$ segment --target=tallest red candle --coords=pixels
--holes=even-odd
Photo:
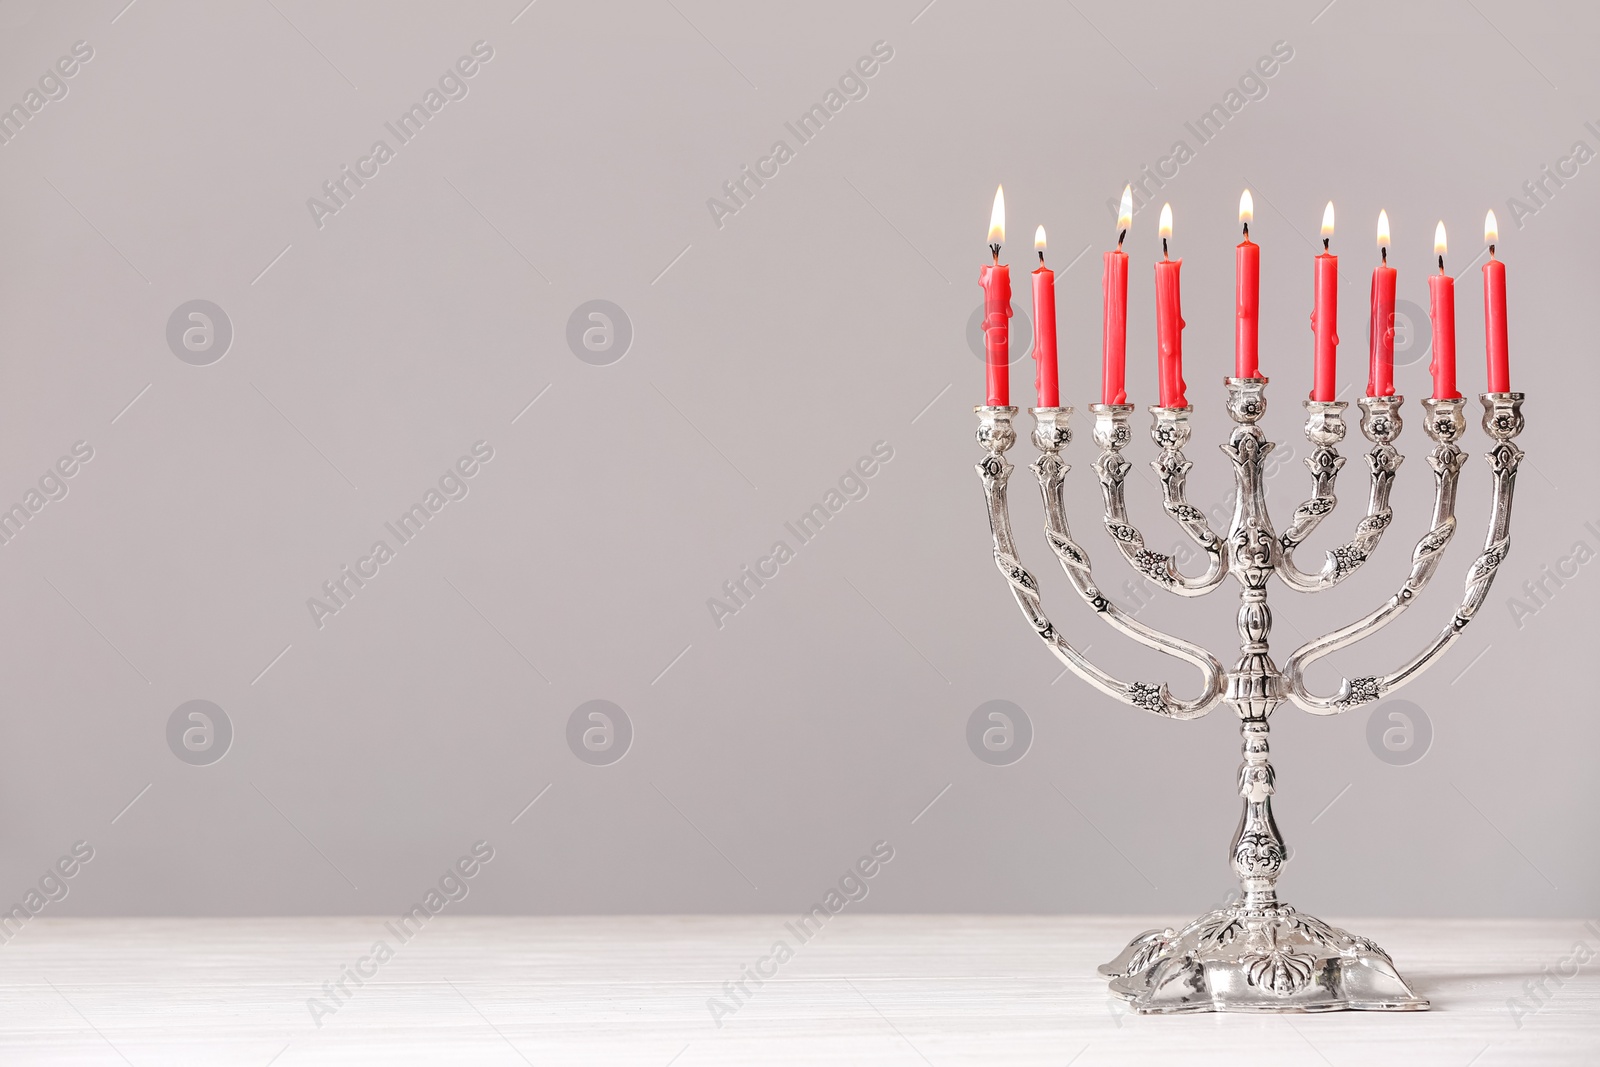
[[[1454,278],[1445,273],[1446,235],[1442,220],[1436,227],[1435,249],[1438,265],[1438,273],[1429,277],[1433,359],[1430,366],[1434,383],[1433,399],[1452,399],[1460,397],[1456,384],[1456,368]]]
[[[1009,318],[1011,314],[1011,291],[1008,267],[1000,264],[998,258],[1004,239],[1004,210],[1003,187],[997,187],[988,238],[993,264],[982,267],[979,284],[983,287],[985,312],[983,329],[985,342],[986,380],[986,405],[993,407],[1009,406]]]
[[[1497,227],[1495,216],[1492,210],[1487,213],[1485,224],[1485,240],[1488,245],[1490,260],[1483,265],[1485,327],[1487,370],[1487,392],[1502,393],[1510,391],[1508,359],[1508,332],[1506,308],[1505,265],[1496,259]]]
[[[1059,407],[1058,360],[1057,353],[1055,275],[1045,264],[1046,233],[1041,224],[1037,229],[1035,245],[1040,264],[1032,273],[1034,309],[1034,329],[1035,339],[1033,353],[1036,364],[1036,383],[1037,405],[1042,408]]]
[[[1259,378],[1258,353],[1259,327],[1259,247],[1249,239],[1249,226],[1253,218],[1253,204],[1251,195],[1247,188],[1241,195],[1239,216],[1243,231],[1243,240],[1236,248],[1236,359],[1235,376],[1241,378]]]
[[[1103,359],[1102,404],[1119,405],[1126,402],[1125,380],[1128,274],[1129,257],[1122,251],[1122,244],[1131,225],[1131,186],[1124,189],[1118,221],[1119,235],[1116,248],[1104,253],[1103,298]]]
[[[1371,291],[1369,335],[1370,354],[1369,381],[1366,393],[1368,397],[1392,396],[1394,392],[1393,379],[1394,332],[1397,271],[1387,265],[1387,249],[1390,242],[1389,227],[1386,211],[1380,211],[1377,238],[1381,256],[1380,265],[1374,269]]]
[[[1155,264],[1156,300],[1158,347],[1158,385],[1159,405],[1168,408],[1187,408],[1186,387],[1182,374],[1182,331],[1185,324],[1182,318],[1180,282],[1181,260],[1167,258],[1167,245],[1172,229],[1171,205],[1163,205],[1159,229],[1163,245],[1163,259]]]
[[[1328,249],[1334,229],[1334,210],[1330,200],[1325,209],[1321,230],[1324,252],[1316,257],[1314,263],[1315,300],[1311,320],[1314,337],[1314,379],[1310,399],[1317,401],[1334,401],[1336,394],[1337,312],[1338,290],[1338,259]]]

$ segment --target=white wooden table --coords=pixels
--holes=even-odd
[[[186,1064],[294,1067],[316,1064],[627,1064],[655,1067],[719,1064],[956,1064],[1145,1065],[1150,1063],[1487,1067],[1536,1064],[1600,1064],[1600,937],[1579,921],[1356,921],[1348,923],[1386,948],[1434,1011],[1410,1014],[1138,1017],[1111,1001],[1093,969],[1138,930],[1174,921],[1120,917],[854,916],[846,912],[800,949],[717,1026],[707,1005],[781,940],[798,944],[786,917],[436,918],[403,945],[379,918],[220,920],[33,920],[0,951],[0,1064]],[[1546,967],[1579,971],[1519,1020],[1507,1003]],[[371,973],[341,1005],[323,991],[383,939],[397,948],[392,958],[361,965]],[[313,1023],[311,997],[338,1009]],[[1595,957],[1580,967],[1573,952],[1581,941]]]

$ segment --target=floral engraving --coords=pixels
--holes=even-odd
[[[1132,562],[1134,566],[1153,580],[1162,584],[1171,584],[1173,578],[1167,566],[1170,556],[1147,549],[1141,548],[1134,555]]]
[[[1170,504],[1167,509],[1172,516],[1180,521],[1200,521],[1204,519],[1204,513],[1197,508],[1185,502]]]
[[[1347,544],[1330,551],[1329,555],[1334,564],[1333,578],[1336,582],[1359,568],[1367,559],[1366,553],[1353,544]]]
[[[1280,997],[1286,997],[1295,993],[1307,983],[1314,969],[1313,957],[1296,952],[1291,948],[1275,944],[1269,952],[1245,955],[1241,961],[1247,965],[1247,974],[1252,984],[1269,990]]]
[[[1144,540],[1138,530],[1130,525],[1118,522],[1107,522],[1106,527],[1111,536],[1120,543],[1142,545]]]
[[[1165,702],[1162,691],[1162,687],[1139,682],[1133,682],[1128,685],[1128,698],[1133,705],[1152,712],[1162,712],[1165,708]]]
[[[1370,676],[1348,680],[1349,694],[1335,702],[1337,706],[1345,708],[1356,707],[1376,700],[1381,696],[1378,678]]]

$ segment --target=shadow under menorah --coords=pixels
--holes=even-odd
[[[1401,429],[1401,395],[1360,398],[1360,429],[1371,444],[1369,504],[1350,541],[1329,551],[1319,571],[1304,572],[1294,563],[1294,551],[1335,507],[1334,482],[1345,461],[1336,448],[1346,433],[1344,401],[1305,401],[1313,491],[1278,535],[1265,506],[1264,458],[1274,446],[1257,424],[1264,413],[1266,378],[1226,378],[1227,411],[1236,424],[1222,449],[1234,465],[1237,500],[1225,539],[1185,497],[1190,407],[1150,407],[1164,509],[1205,553],[1208,567],[1198,576],[1183,575],[1170,557],[1150,550],[1127,514],[1124,485],[1131,404],[1091,405],[1106,528],[1130,565],[1179,596],[1212,593],[1230,573],[1240,584],[1240,659],[1231,671],[1203,647],[1155,629],[1123,612],[1094,584],[1088,556],[1070,534],[1063,498],[1071,407],[1034,408],[1035,472],[1043,498],[1047,540],[1079,596],[1112,627],[1141,643],[1199,668],[1202,686],[1191,700],[1174,697],[1166,684],[1119,680],[1101,670],[1068,643],[1043,612],[1038,582],[1021,564],[1012,536],[1007,499],[1015,406],[978,406],[980,464],[996,561],[1033,630],[1066,666],[1096,689],[1136,708],[1174,719],[1196,719],[1224,699],[1240,715],[1243,755],[1237,782],[1244,809],[1230,849],[1243,897],[1184,926],[1142,933],[1100,971],[1110,978],[1110,990],[1140,1012],[1426,1010],[1379,946],[1298,911],[1276,898],[1286,848],[1271,811],[1275,777],[1268,746],[1269,714],[1287,698],[1313,714],[1336,714],[1377,700],[1414,678],[1453,644],[1484,602],[1499,564],[1507,556],[1515,475],[1523,453],[1512,441],[1523,429],[1522,392],[1483,393],[1483,428],[1495,444],[1486,455],[1493,474],[1493,504],[1485,545],[1468,569],[1463,601],[1429,646],[1390,673],[1344,679],[1332,695],[1316,695],[1306,685],[1309,664],[1375,633],[1410,607],[1431,579],[1455,531],[1456,490],[1467,453],[1456,443],[1466,429],[1465,398],[1423,400],[1435,490],[1432,522],[1413,550],[1410,573],[1397,592],[1364,617],[1301,645],[1280,670],[1270,658],[1267,583],[1274,574],[1294,591],[1314,592],[1330,589],[1354,573],[1372,553],[1391,521],[1390,493],[1402,456],[1393,444]]]

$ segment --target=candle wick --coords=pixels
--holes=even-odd
[[[1329,251],[1330,238],[1326,237],[1322,237],[1322,241],[1324,248],[1325,253]]]
[[[1045,253],[1043,249],[1039,249],[1037,252],[1040,265],[1043,266],[1045,261]]]
[[[995,264],[998,265],[998,257],[1002,246],[998,243],[991,243],[989,247],[991,251]]]
[[[1489,246],[1489,252],[1491,259],[1495,257],[1496,246],[1492,242]]]
[[[1444,272],[1444,260],[1442,254],[1438,256],[1438,265],[1440,273],[1443,274]]]
[[[1117,243],[1120,250],[1128,231],[1124,228],[1119,235]]]
[[[1386,266],[1387,258],[1387,246],[1381,246],[1381,251],[1382,263]]]
[[[1164,259],[1168,258],[1168,239],[1164,237],[1162,239],[1163,257]]]
[[[1243,224],[1243,235],[1245,238],[1249,238],[1249,222],[1245,221]]]

